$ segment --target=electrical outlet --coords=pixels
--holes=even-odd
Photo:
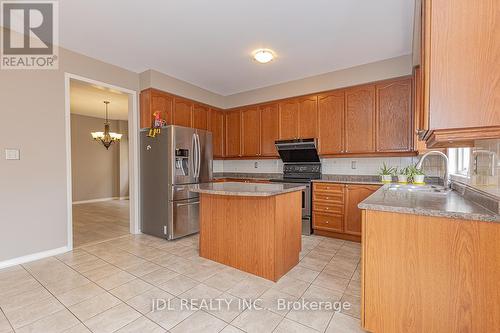
[[[357,161],[353,160],[352,162],[351,160],[351,169],[357,169]]]
[[[5,159],[8,160],[19,160],[20,158],[20,153],[19,149],[5,149]]]
[[[257,169],[258,167],[258,162],[256,162],[258,161],[254,162],[254,168]]]

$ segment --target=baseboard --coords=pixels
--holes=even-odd
[[[69,251],[69,248],[66,246],[62,247],[49,250],[31,254],[3,261],[0,262],[0,269],[22,264],[33,261],[53,256],[61,254]]]
[[[111,197],[94,199],[78,201],[73,201],[72,204],[81,204],[92,203],[108,201],[115,200],[127,200],[129,199],[128,195],[127,197]]]

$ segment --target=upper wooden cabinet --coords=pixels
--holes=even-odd
[[[317,138],[318,129],[317,106],[317,96],[309,96],[307,97],[288,99],[279,103],[279,139]]]
[[[159,91],[149,89],[141,92],[140,95],[140,106],[141,110],[140,117],[140,128],[146,128],[151,127],[155,112],[160,112],[160,117],[165,120],[167,124],[172,124],[173,97],[169,95]]]
[[[256,156],[260,156],[260,135],[261,123],[260,110],[258,106],[242,109],[241,112],[241,156],[247,157]]]
[[[193,102],[189,100],[183,98],[175,97],[174,100],[173,123],[175,125],[187,127],[192,127],[192,118]]]
[[[498,15],[500,11],[500,2],[496,0],[458,0],[454,1],[442,0],[422,0],[422,15],[415,18],[421,20],[420,48],[421,50],[420,63],[422,70],[422,122],[420,123],[421,137],[426,138],[429,147],[441,147],[472,144],[475,139],[500,137],[500,40],[499,36],[500,22]]]
[[[219,158],[224,157],[224,112],[221,110],[210,108],[209,112],[208,123],[208,130],[212,132],[213,150],[213,156]]]
[[[278,104],[268,104],[259,106],[260,110],[261,117],[260,138],[260,152],[261,156],[272,157],[278,156],[278,154],[275,145],[275,141],[279,139],[279,116],[278,111],[279,109]]]
[[[410,151],[413,146],[412,99],[411,101],[412,91],[412,80],[410,78],[401,80],[388,82],[376,85],[376,152],[389,152]]]
[[[209,129],[208,128],[208,110],[209,108],[203,105],[196,103],[193,105],[192,114],[192,127],[195,128],[205,130]]]
[[[298,138],[299,134],[298,130],[299,114],[299,104],[298,100],[293,99],[289,99],[279,103],[279,139],[283,140],[286,139],[294,139]]]
[[[279,156],[275,147],[275,141],[281,139],[317,138],[319,154],[323,156],[367,156],[414,155],[414,136],[415,130],[412,97],[413,77],[402,77],[328,92],[260,104],[224,111],[200,103],[152,89],[141,91],[141,128],[151,126],[153,110],[158,110],[167,123],[212,131],[214,156],[218,158],[274,158]]]
[[[226,157],[241,157],[241,110],[232,110],[225,112],[225,148]]]
[[[298,99],[298,138],[318,138],[318,117],[317,100],[317,96],[311,96],[307,97]]]
[[[345,90],[345,106],[346,110],[345,115],[345,152],[350,153],[369,153],[375,151],[375,85],[366,85]]]
[[[344,146],[343,142],[344,132],[344,102],[345,96],[344,91],[335,91],[335,92],[324,94],[318,96],[318,104],[319,150],[319,155],[339,154],[344,152]]]

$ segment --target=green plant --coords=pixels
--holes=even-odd
[[[408,167],[401,168],[399,169],[398,174],[400,175],[404,175],[409,176],[410,172],[409,171],[409,167],[407,166]]]
[[[409,166],[408,167],[408,179],[413,182],[414,178],[414,176],[419,175],[425,175],[422,169],[417,168],[416,165],[411,165]]]
[[[391,175],[395,174],[397,169],[393,167],[388,167],[385,162],[384,162],[382,167],[381,167],[379,171],[379,175]]]

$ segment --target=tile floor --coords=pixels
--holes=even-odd
[[[101,202],[77,204],[73,204],[73,243],[75,248],[88,244],[100,242],[129,234],[129,200],[111,200]]]
[[[198,256],[198,236],[192,236],[172,242],[144,235],[129,235],[94,245],[84,246],[71,252],[22,265],[0,270],[0,333],[13,332],[41,332],[45,333],[70,332],[120,333],[131,332],[143,333],[154,332],[290,332],[363,332],[360,328],[360,245],[355,243],[315,236],[303,236],[300,264],[275,283],[202,258]],[[277,306],[276,299],[290,300],[347,301],[353,305],[351,309],[339,312],[329,310],[309,311],[299,309],[283,310]],[[238,301],[257,298],[265,311],[238,306]],[[201,306],[203,300],[210,299],[226,300],[228,305],[220,309]],[[152,299],[162,299],[170,310],[152,311]],[[196,307],[186,308],[180,299],[189,299]]]

